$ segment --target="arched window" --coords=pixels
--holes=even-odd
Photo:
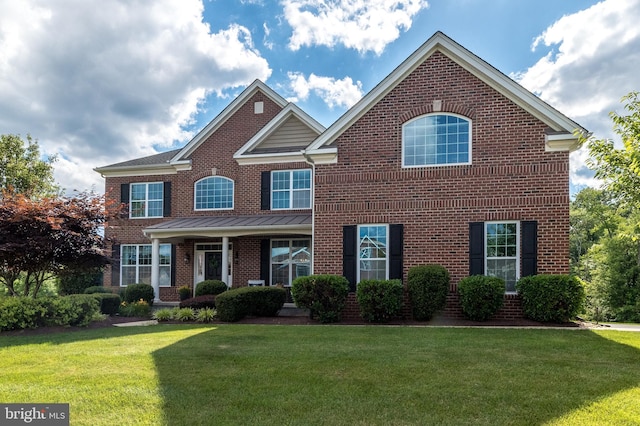
[[[418,117],[404,124],[402,131],[403,167],[471,164],[471,121],[459,115],[438,113]]]
[[[201,179],[195,183],[195,210],[233,209],[234,189],[234,182],[226,177],[214,176]]]

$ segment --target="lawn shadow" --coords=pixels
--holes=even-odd
[[[469,329],[402,327],[348,327],[224,325],[187,338],[153,352],[167,424],[310,424],[541,424],[552,421],[588,405],[637,386],[640,382],[640,350],[587,330]]]

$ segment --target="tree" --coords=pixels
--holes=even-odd
[[[27,146],[18,135],[8,134],[10,135],[0,135],[0,189],[11,194],[15,193],[22,194],[29,198],[40,198],[58,194],[59,189],[53,178],[53,164],[56,160],[56,156],[48,156],[44,161],[41,157],[38,143],[27,134]]]
[[[37,201],[22,194],[10,194],[5,192],[0,201],[0,282],[7,287],[11,295],[19,295],[14,283],[21,277],[24,285],[22,295],[36,297],[41,286],[45,280],[62,271],[75,270],[90,270],[104,265],[109,259],[104,250],[105,245],[101,227],[111,218],[121,214],[120,206],[113,207],[105,206],[105,196],[82,193],[74,197],[41,198]]]
[[[621,99],[627,104],[623,107],[629,114],[621,115],[615,112],[609,113],[614,125],[613,130],[621,137],[623,146],[619,148],[615,148],[613,140],[609,139],[582,138],[582,144],[586,143],[589,150],[590,158],[587,162],[588,166],[595,171],[595,176],[603,181],[605,189],[611,192],[623,202],[635,208],[640,207],[640,161],[640,92],[632,92]]]

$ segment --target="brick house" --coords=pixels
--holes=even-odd
[[[327,129],[261,82],[255,81],[182,149],[95,169],[105,177],[107,193],[129,205],[130,216],[110,223],[105,235],[113,240],[114,265],[105,275],[105,284],[117,287],[140,281],[152,284],[160,301],[177,300],[177,288],[214,277],[234,287],[256,284],[289,286],[295,277],[312,273],[340,274],[348,278],[354,291],[358,281],[367,278],[406,278],[409,267],[436,262],[451,271],[452,285],[446,313],[460,316],[455,283],[469,274],[492,274],[506,279],[505,306],[498,316],[505,318],[521,315],[515,284],[518,277],[538,273],[569,273],[569,153],[578,146],[575,132],[586,130],[439,31],[346,113]],[[355,298],[352,293],[346,315],[356,315]]]

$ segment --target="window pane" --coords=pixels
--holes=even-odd
[[[277,191],[279,192],[274,192],[272,195],[272,207],[275,209],[284,209],[289,208],[289,194],[291,194],[287,191],[288,192]]]
[[[122,265],[137,265],[137,246],[122,246],[121,251],[121,261]]]
[[[310,208],[311,200],[311,190],[304,190],[302,191],[293,191],[293,208],[296,209]]]
[[[289,264],[272,264],[272,283],[275,284],[290,285],[289,278]]]
[[[287,170],[287,172],[272,172],[272,190],[282,190],[290,188],[290,174]]]
[[[148,206],[148,217],[161,217],[163,214],[163,202],[161,201],[149,201]]]
[[[146,184],[131,184],[131,201],[147,200],[146,199]]]
[[[469,158],[469,122],[463,118],[446,114],[437,114],[418,118],[403,126],[404,162],[405,166],[467,163]]]
[[[138,283],[152,284],[151,283],[151,266],[140,266],[139,268]]]
[[[121,277],[121,285],[124,286],[131,284],[135,284],[136,282],[136,274],[137,268],[134,266],[122,266]]]
[[[148,199],[151,200],[162,200],[163,196],[163,184],[161,183],[150,183],[152,184],[148,184]]]
[[[232,180],[224,177],[215,176],[213,177],[204,179],[196,183],[195,192],[196,192],[195,209],[229,209],[233,208],[233,190],[234,184]]]
[[[162,286],[170,286],[171,284],[171,273],[170,266],[160,266],[159,275],[159,285]]]

